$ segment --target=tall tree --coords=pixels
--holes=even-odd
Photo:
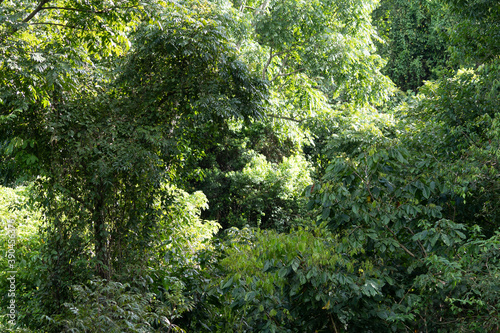
[[[446,67],[446,63],[449,57],[447,50],[449,46],[449,42],[446,37],[445,30],[451,23],[446,10],[440,2],[416,1],[383,0],[372,14],[375,25],[382,40],[376,43],[379,54],[388,61],[383,70],[399,88],[404,91],[411,90],[415,91],[422,85],[424,80],[429,80],[437,77],[437,71]]]
[[[17,168],[28,169],[36,165],[37,155],[42,151],[37,145],[46,143],[37,141],[39,125],[44,122],[45,115],[79,91],[107,79],[100,70],[107,65],[104,60],[110,56],[123,54],[129,47],[128,33],[138,24],[141,17],[148,15],[148,10],[153,10],[157,5],[155,1],[144,2],[134,1],[84,1],[43,0],[39,1],[2,1],[0,8],[0,121],[2,127],[3,148],[7,150],[8,156],[3,155],[2,159],[7,162],[17,163]]]
[[[244,64],[238,60],[235,46],[228,40],[225,26],[202,7],[195,14],[187,8],[174,4],[157,6],[165,16],[162,20],[146,16],[146,9],[130,3],[121,8],[97,1],[93,2],[40,2],[19,12],[8,6],[11,16],[30,17],[26,22],[3,29],[1,68],[0,78],[2,82],[1,127],[2,137],[8,140],[6,152],[18,158],[20,163],[33,165],[32,174],[36,175],[40,198],[47,219],[44,282],[36,293],[45,314],[58,313],[69,296],[69,286],[86,280],[94,274],[104,278],[125,276],[149,246],[156,231],[161,214],[155,207],[158,197],[162,197],[161,183],[175,176],[176,168],[189,153],[189,141],[198,134],[195,129],[208,122],[222,123],[231,118],[259,117],[265,97],[265,86],[260,79],[250,74]],[[131,266],[124,265],[124,260],[130,261]]]
[[[450,10],[454,17],[455,24],[449,28],[448,33],[451,37],[453,48],[452,53],[454,61],[462,66],[479,66],[487,63],[497,58],[500,53],[500,46],[498,42],[500,27],[500,2],[493,0],[441,0],[445,3],[449,5]]]
[[[295,0],[279,1],[231,1],[241,22],[244,33],[235,36],[240,49],[253,69],[270,83],[271,95],[271,106],[267,115],[270,122],[275,123],[278,133],[289,133],[289,137],[301,136],[306,121],[322,113],[330,113],[332,105],[348,103],[365,106],[383,101],[391,87],[389,80],[379,73],[384,61],[375,53],[373,41],[376,36],[371,23],[370,14],[374,7],[374,2],[365,0],[345,2],[328,0],[302,1]]]

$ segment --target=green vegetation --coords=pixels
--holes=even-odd
[[[89,0],[0,0],[0,245],[4,258],[0,264],[0,330],[10,332],[494,332],[500,331],[500,105],[500,4],[494,0],[349,1],[255,0],[115,1]]]

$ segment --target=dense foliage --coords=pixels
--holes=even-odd
[[[379,52],[388,62],[383,70],[402,91],[415,90],[422,85],[424,80],[436,79],[440,70],[447,68],[447,60],[450,56],[446,51],[450,45],[449,38],[444,32],[449,23],[450,18],[446,14],[442,3],[435,1],[408,1],[384,0],[372,15],[379,34],[382,39],[376,44]]]
[[[162,1],[0,0],[0,225],[0,246],[6,257],[0,264],[0,330],[16,332],[495,332],[500,331],[500,119],[499,2],[494,0],[371,1],[297,0],[204,0]]]

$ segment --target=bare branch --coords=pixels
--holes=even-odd
[[[265,0],[262,5],[258,8],[259,12],[262,12],[263,11],[268,7],[270,0]]]
[[[427,256],[427,252],[424,247],[420,241],[421,240],[417,240],[417,242],[419,245],[424,256],[425,259]],[[407,229],[414,237],[415,233],[408,227],[405,227],[405,229]]]
[[[427,252],[424,247],[420,241],[420,240],[417,239],[417,242],[420,247],[420,250],[421,248],[423,255],[424,253],[424,258],[427,258]],[[414,237],[415,235],[415,233],[410,228],[406,227],[404,228],[409,231]]]
[[[283,68],[285,68],[287,63],[290,56],[290,53],[288,53],[282,60],[281,71],[282,73]]]
[[[332,315],[330,313],[330,319],[332,324],[333,330],[334,328],[334,333],[338,333],[338,330],[337,329]]]
[[[270,55],[269,58],[264,67],[262,73],[262,79],[265,80],[266,76],[267,70],[274,56],[273,56],[272,52],[272,48],[271,46],[269,53],[270,51]]]
[[[257,8],[256,8],[249,6],[246,5],[246,0],[244,2],[243,0],[239,9],[240,12],[242,12],[246,9],[250,9],[254,11],[256,11]]]
[[[244,9],[246,5],[246,0],[243,0],[240,6],[239,11],[242,12],[243,12]]]

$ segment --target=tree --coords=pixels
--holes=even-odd
[[[169,14],[165,20],[146,22],[133,33],[133,43],[129,53],[113,59],[104,59],[110,49],[92,48],[89,43],[103,41],[115,30],[104,30],[103,35],[89,30],[90,36],[96,35],[86,43],[84,30],[82,44],[77,44],[77,36],[55,33],[59,24],[72,25],[88,11],[96,11],[95,16],[87,17],[90,28],[103,15],[115,20],[107,22],[123,34],[130,25],[117,13],[87,4],[77,10],[63,2],[48,9],[43,1],[39,13],[60,10],[68,15],[48,25],[53,30],[38,32],[42,42],[35,45],[30,36],[20,39],[21,47],[12,51],[20,53],[39,48],[49,56],[56,50],[61,58],[66,60],[52,69],[45,58],[40,61],[49,71],[36,72],[41,68],[26,55],[22,67],[28,80],[12,81],[17,69],[9,65],[10,54],[2,63],[8,70],[2,73],[2,81],[12,83],[3,88],[2,131],[9,140],[10,153],[31,156],[29,162],[36,162],[33,174],[39,175],[37,180],[39,195],[47,220],[45,248],[49,257],[44,283],[37,294],[46,314],[58,313],[63,310],[62,303],[70,297],[69,286],[86,280],[94,274],[105,279],[123,277],[131,267],[124,266],[123,259],[133,263],[148,248],[158,227],[159,213],[153,204],[162,193],[161,184],[175,173],[189,147],[187,143],[196,133],[195,128],[207,122],[220,123],[235,117],[245,118],[260,116],[266,86],[258,79],[249,74],[244,64],[238,61],[234,46],[227,40],[225,27],[210,14],[209,7],[194,14],[185,8],[172,5],[162,9]],[[69,55],[62,52],[60,43],[65,38],[74,42],[75,49],[87,57],[77,63],[80,53],[73,54],[70,43]],[[19,25],[6,32],[4,41],[15,43],[24,25]],[[19,93],[26,94],[26,99],[13,98]],[[86,262],[89,267],[82,269],[81,262]]]
[[[372,40],[375,35],[369,16],[374,4],[369,1],[358,1],[345,3],[326,0],[307,2],[291,0],[283,1],[269,1],[232,1],[233,9],[232,13],[240,19],[242,24],[234,38],[250,68],[270,82],[270,106],[266,115],[269,123],[273,124],[278,137],[287,137],[296,142],[303,143],[309,131],[306,121],[324,113],[332,113],[332,105],[349,103],[359,105],[375,104],[385,99],[392,86],[387,78],[379,74],[384,62],[376,55]]]
[[[340,136],[330,138],[329,164],[320,180],[305,191],[311,199],[310,206],[316,208],[318,219],[341,237],[339,251],[349,253],[356,252],[352,260],[358,262],[371,261],[376,276],[385,281],[378,290],[386,297],[379,301],[388,312],[381,318],[398,330],[493,331],[499,326],[493,305],[497,302],[489,281],[497,281],[495,269],[482,271],[478,269],[490,255],[496,256],[498,216],[495,206],[498,189],[497,151],[499,147],[497,121],[498,100],[496,90],[499,65],[493,61],[474,70],[462,70],[452,77],[426,83],[420,90],[421,94],[402,102],[394,112],[398,118],[389,131],[346,131]],[[479,296],[480,300],[468,293],[471,289]],[[481,305],[473,310],[468,307],[476,303]],[[441,323],[450,319],[445,329]],[[354,147],[345,143],[354,142]]]
[[[449,0],[443,0],[449,7],[455,22],[448,30],[448,33],[451,37],[453,47],[452,52],[453,61],[461,66],[469,66],[473,65],[477,67],[498,58],[500,51],[498,40],[498,36],[500,16],[500,5],[497,1],[491,0],[481,1]]]
[[[447,50],[450,44],[444,31],[451,23],[446,11],[440,2],[384,0],[374,11],[372,15],[379,34],[383,41],[376,41],[378,52],[387,62],[383,72],[388,75],[395,84],[403,91],[411,90],[415,91],[422,85],[423,81],[432,79],[437,77],[437,71],[447,68],[447,61],[449,57]]]
[[[43,0],[39,1],[2,1],[0,9],[0,123],[2,127],[2,160],[12,165],[5,172],[21,168],[27,170],[35,168],[40,150],[38,145],[44,145],[46,141],[37,141],[40,136],[39,125],[44,122],[45,112],[54,109],[66,99],[90,85],[100,84],[107,79],[101,70],[107,66],[105,59],[113,55],[123,54],[129,47],[128,33],[134,28],[150,8],[154,12],[156,2],[120,1],[64,1]],[[39,170],[33,170],[36,175]]]
[[[391,88],[390,80],[380,75],[382,60],[376,55],[372,40],[375,36],[369,16],[373,3],[363,1],[347,4],[330,1],[303,2],[299,1],[220,1],[219,15],[232,18],[236,23],[230,30],[230,37],[238,47],[242,60],[246,62],[251,71],[269,83],[269,103],[262,120],[251,125],[256,131],[263,126],[265,131],[260,138],[247,137],[244,147],[225,147],[232,142],[230,138],[238,140],[247,133],[254,135],[252,130],[242,130],[237,124],[230,130],[223,128],[216,130],[223,134],[224,147],[218,141],[201,149],[204,153],[217,152],[216,162],[212,156],[202,157],[195,164],[195,177],[209,176],[205,181],[192,182],[196,189],[208,189],[218,208],[222,198],[234,198],[223,202],[226,208],[238,202],[237,207],[254,206],[236,188],[230,189],[229,183],[248,161],[236,151],[254,150],[265,155],[270,162],[280,162],[262,150],[262,144],[283,156],[300,155],[303,146],[319,141],[315,136],[320,136],[321,128],[331,127],[342,111],[335,110],[339,108],[359,116],[376,113],[372,106],[384,99]],[[282,204],[271,200],[260,198],[274,207],[264,209],[269,212],[279,210]],[[214,136],[211,125],[206,136],[212,140],[222,135]],[[216,177],[212,168],[218,168],[222,169]],[[224,193],[216,198],[214,193],[220,192]],[[267,213],[263,220],[272,219]],[[208,212],[215,210],[213,204]],[[221,164],[222,157],[228,160]],[[224,214],[226,220],[230,213]]]

